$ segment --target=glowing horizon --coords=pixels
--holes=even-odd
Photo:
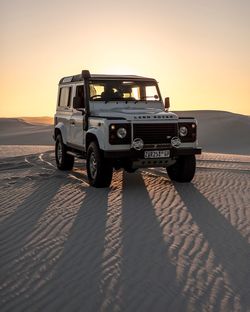
[[[250,1],[241,0],[236,3],[232,0],[222,0],[218,1],[192,0],[185,4],[180,1],[159,0],[153,4],[146,0],[135,3],[131,0],[118,4],[113,0],[107,0],[104,4],[95,0],[91,2],[76,0],[69,2],[56,0],[52,3],[48,0],[36,3],[30,0],[3,0],[0,5],[1,15],[0,30],[3,46],[1,53],[0,116],[5,117],[36,116],[53,116],[56,105],[58,81],[61,77],[80,73],[82,69],[89,69],[91,73],[118,74],[133,74],[157,78],[163,97],[169,96],[171,100],[171,110],[221,110],[250,115],[250,63],[249,59],[250,45],[250,30],[249,23]]]

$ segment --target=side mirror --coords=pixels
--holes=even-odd
[[[80,97],[76,96],[73,98],[73,108],[77,110],[82,109],[83,107],[82,99]]]
[[[165,103],[165,109],[168,110],[170,106],[170,101],[169,97],[166,97],[165,100],[164,105]]]

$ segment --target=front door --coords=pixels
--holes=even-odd
[[[73,111],[69,122],[70,124],[69,131],[70,129],[69,138],[69,143],[80,150],[83,150],[85,142],[84,141],[85,135],[84,137],[84,132],[83,128],[84,124],[84,116],[81,111],[79,111],[73,108]],[[81,99],[82,103],[82,108],[84,108],[84,92],[83,85],[77,85],[75,91],[75,96],[79,97]]]

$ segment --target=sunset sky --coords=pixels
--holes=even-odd
[[[223,110],[250,115],[250,0],[244,0],[147,0],[107,1],[63,0],[0,0],[0,38],[1,42],[0,63],[1,74],[0,95],[0,116],[8,117],[15,116],[38,116],[53,115],[56,103],[58,81],[63,76],[80,73],[82,69],[88,69],[93,73],[135,74],[157,78],[163,96],[170,96],[172,110]]]

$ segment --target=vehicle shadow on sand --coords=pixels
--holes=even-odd
[[[176,269],[175,265],[171,263],[168,257],[168,242],[164,239],[161,226],[157,218],[153,204],[146,187],[144,180],[140,171],[135,174],[130,174],[124,173],[122,196],[122,240],[120,274],[119,281],[117,287],[120,291],[120,297],[116,298],[119,302],[120,311],[185,311],[186,300],[182,293],[183,284],[176,279]],[[117,302],[113,299],[113,302],[106,311],[113,311]],[[115,294],[112,294],[111,298],[115,298]]]
[[[140,173],[132,174],[123,173],[123,180],[118,180],[108,189],[98,189],[90,187],[83,188],[83,195],[82,202],[63,248],[63,252],[54,267],[55,272],[50,280],[39,289],[40,294],[46,293],[43,299],[43,306],[46,306],[47,311],[81,311],[166,311],[181,311],[186,305],[186,298],[180,294],[183,286],[176,279],[176,268],[167,258],[168,244],[164,240],[159,222],[155,216],[152,202],[149,196],[143,179]],[[117,194],[121,195],[117,205],[113,204]]]
[[[174,183],[175,188],[191,215],[193,220],[198,226],[209,246],[214,253],[216,264],[222,266],[222,270],[228,274],[230,286],[234,292],[234,296],[238,295],[240,299],[240,303],[243,309],[243,310],[249,308],[250,304],[250,299],[249,295],[250,289],[250,249],[247,241],[223,216],[214,205],[209,202],[192,183],[186,184]]]
[[[105,239],[105,232],[107,215],[108,199],[110,189],[97,189],[88,186],[82,187],[82,196],[81,203],[63,246],[63,250],[59,258],[54,265],[53,272],[53,277],[41,287],[40,292],[46,294],[43,299],[43,306],[46,306],[46,311],[97,311],[101,304],[102,296],[100,288],[100,282],[102,274],[102,267]]]
[[[37,179],[33,186],[33,192],[16,208],[14,212],[2,221],[0,225],[1,238],[0,251],[0,273],[1,279],[0,286],[3,306],[2,304],[2,311],[17,308],[20,301],[23,301],[22,294],[24,292],[29,288],[31,280],[34,276],[35,257],[36,251],[32,246],[32,241],[39,239],[39,234],[36,228],[39,220],[43,215],[60,188],[66,183],[63,179],[54,178],[49,180]]]

